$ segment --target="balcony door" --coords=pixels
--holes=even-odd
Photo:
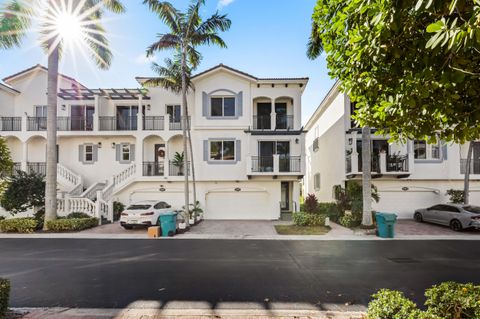
[[[257,128],[260,129],[271,129],[271,118],[272,104],[270,103],[257,103]]]
[[[288,171],[287,168],[289,168],[290,148],[290,142],[286,141],[259,141],[259,166],[261,171],[269,172],[273,172],[274,168],[272,167],[274,166],[273,155],[279,155],[279,166],[280,171]]]
[[[379,154],[382,152],[386,152],[387,158],[389,157],[389,146],[387,140],[371,140],[371,168],[372,172],[380,172],[380,158]],[[358,171],[361,172],[362,170],[362,141],[360,138],[357,142],[358,164]]]
[[[286,129],[288,128],[287,113],[287,103],[275,103],[276,121],[276,129]]]
[[[137,130],[137,124],[138,106],[117,106],[116,119],[117,123],[117,130]]]
[[[179,105],[167,105],[166,108],[166,112],[169,116],[170,114],[170,123],[180,123],[181,121],[181,106]]]
[[[72,131],[89,131],[93,130],[93,121],[94,107],[85,105],[71,105],[71,109],[70,118],[71,123],[70,125]]]

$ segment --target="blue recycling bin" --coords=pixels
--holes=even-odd
[[[378,212],[375,215],[376,219],[378,234],[379,237],[384,238],[394,238],[395,232],[394,230],[397,218],[397,215],[392,213]]]
[[[169,212],[163,214],[159,216],[159,223],[161,230],[162,237],[171,237],[175,235],[176,233],[176,225],[177,213],[173,212]]]

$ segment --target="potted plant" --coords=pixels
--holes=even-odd
[[[172,164],[176,167],[178,168],[178,176],[183,176],[184,174],[184,152],[181,153],[177,152],[176,152],[172,161]]]
[[[191,204],[192,208],[191,207],[191,212],[193,213],[195,220],[197,223],[200,222],[203,218],[203,211],[200,207],[200,202],[198,201],[197,200],[195,204]]]
[[[180,217],[178,225],[179,233],[184,233],[186,230],[188,226],[186,222],[185,223],[185,219],[181,218]]]

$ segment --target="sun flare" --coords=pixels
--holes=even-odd
[[[78,41],[82,40],[83,36],[84,36],[85,32],[82,27],[82,22],[79,17],[72,13],[66,12],[60,12],[56,17],[54,21],[54,28],[55,28],[54,32],[57,33],[60,38],[64,41],[70,42],[73,41]]]

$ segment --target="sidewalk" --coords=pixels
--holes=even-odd
[[[18,308],[20,309],[12,309],[21,316],[11,318],[34,319],[191,319],[198,318],[205,319],[210,318],[221,319],[235,319],[239,318],[260,319],[280,318],[289,319],[308,319],[312,318],[319,319],[365,319],[363,311],[347,311],[349,312],[335,311],[305,310],[277,310],[271,309],[261,310],[227,309],[166,309],[162,310],[156,309],[82,309],[56,308],[43,309],[35,308]]]

